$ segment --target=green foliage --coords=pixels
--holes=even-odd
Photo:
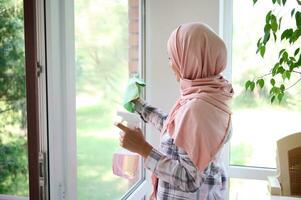
[[[230,156],[231,154],[230,163],[233,165],[243,165],[245,166],[250,159],[253,153],[252,150],[252,146],[249,144],[243,143],[239,143],[241,144],[233,145],[231,147],[231,151]]]
[[[127,181],[112,174],[112,156],[114,152],[119,146],[117,138],[106,138],[101,136],[109,126],[114,122],[110,121],[111,117],[106,114],[109,112],[105,105],[98,105],[100,104],[77,109],[77,162],[77,186],[78,190],[77,194],[79,200],[86,199],[92,200],[101,199],[119,199],[127,189],[125,182]],[[101,152],[101,156],[99,156],[99,152]]]
[[[76,57],[77,79],[77,91],[79,94],[86,93],[97,93],[101,92],[106,98],[102,99],[110,104],[120,96],[120,84],[122,80],[127,78],[127,72],[128,40],[128,26],[127,5],[118,1],[112,1],[109,3],[99,0],[91,0],[89,1],[77,1],[75,5],[76,15],[75,21],[76,21],[75,31],[76,37]],[[94,8],[96,4],[102,4],[104,8],[99,8],[97,13]],[[81,31],[84,29],[89,31]]]
[[[28,195],[28,187],[27,158],[27,154],[23,152],[26,148],[26,143],[23,137],[19,138],[16,138],[12,141],[5,143],[0,140],[0,194],[5,194],[24,195]]]
[[[24,61],[24,53],[23,12],[22,5],[19,0],[15,5],[15,1],[9,0],[2,0],[0,3],[1,7],[0,18],[0,100],[12,101],[16,101],[25,97],[25,84]]]
[[[127,181],[112,174],[112,153],[119,147],[117,138],[111,130],[116,114],[116,109],[120,109],[123,94],[123,90],[128,78],[128,13],[127,0],[77,0],[75,3],[75,30],[76,64],[77,124],[77,157],[78,161],[77,186],[77,195],[79,199],[119,199],[128,189]],[[99,152],[102,152],[102,156],[99,156]]]
[[[264,30],[264,34],[257,42],[257,53],[260,53],[261,57],[264,58],[265,54],[268,49],[267,44],[270,43],[274,44],[279,41],[281,44],[290,43],[287,47],[282,49],[279,53],[278,61],[276,62],[274,66],[270,67],[270,71],[268,74],[255,78],[252,80],[247,80],[245,83],[245,89],[253,92],[256,84],[260,88],[269,87],[270,92],[269,98],[272,103],[277,99],[280,103],[283,99],[283,98],[287,92],[287,90],[296,85],[301,79],[301,60],[300,47],[301,25],[301,13],[298,9],[301,4],[299,0],[297,1],[299,7],[292,9],[290,17],[295,21],[295,25],[292,27],[281,27],[282,19],[287,16],[277,16],[272,9],[266,14]],[[276,6],[276,4],[284,8],[286,5],[286,0],[272,0],[273,5]],[[264,84],[265,82],[264,78],[268,77],[266,76],[271,76],[269,80],[270,85]],[[271,34],[274,38],[273,42],[270,40]],[[258,0],[253,0],[253,3],[256,4]],[[298,48],[293,49],[295,44]]]
[[[24,55],[24,43],[23,20],[23,12],[22,5],[23,1],[19,0],[0,0],[1,9],[0,10],[0,194],[19,195],[25,196],[28,195],[28,182],[27,157],[26,134],[26,115],[25,92],[25,78]]]

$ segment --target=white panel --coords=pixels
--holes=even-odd
[[[62,115],[60,114],[62,107],[60,101],[60,95],[56,92],[60,92],[56,90],[59,89],[61,84],[61,73],[56,73],[56,71],[60,71],[61,62],[60,61],[60,52],[55,49],[56,46],[59,46],[58,43],[60,35],[58,28],[56,24],[59,20],[59,16],[57,12],[59,9],[58,4],[54,6],[53,1],[46,1],[46,19],[47,35],[46,39],[47,45],[47,65],[48,97],[48,101],[51,102],[48,106],[49,112],[48,120],[49,132],[49,171],[51,176],[50,179],[50,199],[56,199],[61,200],[61,193],[63,186],[63,174],[62,170],[63,166],[63,157],[58,155],[62,152],[63,140],[55,140],[62,137],[62,131],[60,127],[62,126]]]
[[[47,59],[48,103],[49,142],[50,194],[51,199],[60,200],[64,199],[69,200],[76,200],[76,151],[75,96],[75,85],[74,30],[73,0],[46,0],[46,23]]]

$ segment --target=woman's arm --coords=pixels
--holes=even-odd
[[[149,155],[145,161],[145,167],[149,170],[153,172],[159,179],[169,183],[179,188],[183,191],[189,192],[193,192],[197,191],[201,184],[202,180],[200,173],[190,159],[185,151],[179,149],[179,158],[176,160],[170,158],[164,155],[160,152],[153,148]]]
[[[153,107],[150,105],[149,105],[139,98],[135,102],[134,100],[135,108],[136,112],[140,114],[141,118],[146,122],[148,122],[152,124],[157,130],[161,131],[162,128],[167,117],[167,114],[163,112],[157,108]]]

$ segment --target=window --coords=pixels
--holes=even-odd
[[[233,32],[232,55],[232,80],[235,91],[233,103],[233,119],[234,133],[231,142],[230,164],[234,165],[272,168],[276,168],[276,141],[285,136],[297,132],[301,130],[300,122],[301,114],[300,93],[301,89],[300,85],[288,90],[288,95],[280,105],[277,101],[272,105],[270,104],[268,90],[255,90],[254,94],[245,91],[244,86],[244,82],[248,79],[253,79],[254,75],[267,74],[269,67],[274,65],[279,51],[281,50],[281,46],[277,43],[275,47],[268,46],[264,60],[257,54],[255,54],[257,46],[256,45],[257,41],[263,34],[263,29],[266,13],[272,9],[278,14],[290,15],[290,11],[295,7],[294,3],[288,1],[288,8],[284,9],[278,6],[273,6],[271,1],[260,1],[254,7],[252,1],[243,1],[233,0]],[[283,21],[282,24],[293,24],[294,20],[289,21]]]
[[[0,195],[25,196],[29,196],[28,156],[27,139],[27,121],[25,71],[24,25],[23,12],[23,1],[19,0],[7,0],[1,1],[0,22],[0,107]]]
[[[131,154],[129,160],[130,163],[135,156],[138,159],[136,163],[129,164],[127,169],[130,177],[124,178],[113,174],[112,167],[113,154],[118,153],[122,153],[119,143],[119,131],[113,125],[116,120],[117,112],[124,111],[122,107],[122,98],[128,78],[136,74],[143,76],[142,43],[141,41],[142,21],[141,15],[142,1],[136,0],[75,0],[75,24],[76,96],[77,136],[77,198],[94,200],[99,199],[117,199],[127,196],[129,190],[134,187],[136,183],[143,181],[145,172],[141,165],[142,161],[137,155]]]
[[[289,15],[292,8],[296,7],[294,1],[287,2],[287,9],[272,5],[272,1],[260,1],[254,6],[252,1],[229,0],[224,2],[222,6],[222,19],[220,22],[222,34],[228,48],[228,61],[229,66],[225,75],[231,79],[235,91],[232,108],[233,114],[233,135],[230,143],[226,148],[228,153],[225,156],[225,161],[228,166],[228,173],[230,177],[229,200],[240,199],[259,199],[270,198],[267,189],[267,176],[274,176],[276,173],[276,141],[285,136],[300,131],[301,127],[298,119],[301,117],[300,106],[300,85],[290,89],[288,95],[281,104],[275,102],[271,106],[268,96],[268,92],[264,90],[255,90],[254,94],[245,91],[244,86],[246,80],[253,79],[255,74],[260,75],[267,74],[269,67],[274,65],[279,52],[283,48],[278,43],[271,47],[271,43],[267,48],[264,60],[256,53],[257,47],[256,43],[263,34],[263,28],[265,20],[265,16],[269,10],[273,10],[276,14],[283,15]],[[282,24],[293,24],[294,20],[282,21]]]

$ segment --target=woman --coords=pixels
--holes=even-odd
[[[227,54],[225,44],[207,25],[200,23],[188,23],[180,26],[172,32],[167,44],[167,48],[170,59],[170,65],[180,83],[181,96],[172,109],[168,116],[159,110],[147,104],[140,99],[135,101],[135,109],[145,121],[153,124],[161,133],[161,141],[160,152],[152,147],[144,138],[140,129],[131,129],[119,123],[115,125],[123,130],[120,139],[120,145],[129,150],[137,153],[145,158],[145,167],[149,170],[153,172],[153,193],[150,199],[177,199],[181,200],[185,199],[198,200],[224,199],[226,188],[226,177],[220,155],[224,145],[228,141],[231,131],[231,112],[228,104],[233,95],[233,90],[230,84],[219,74],[225,69],[227,61]]]

